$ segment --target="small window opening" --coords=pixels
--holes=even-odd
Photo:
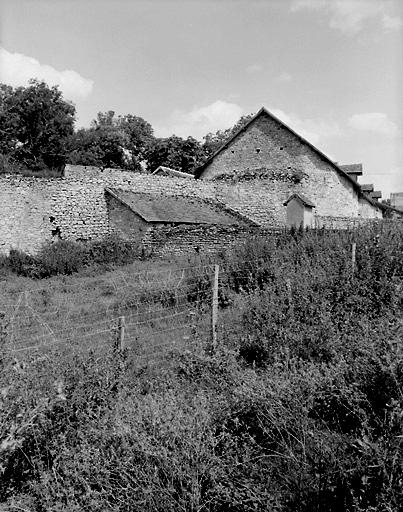
[[[256,153],[260,153],[261,152],[261,148],[256,148]]]
[[[55,217],[54,216],[50,216],[49,219],[49,220],[52,224],[55,220]]]
[[[285,148],[281,147],[278,149],[282,150]]]
[[[52,236],[54,237],[61,238],[61,232],[60,227],[57,226],[56,228],[51,231]]]
[[[234,154],[234,150],[231,150],[231,153]]]

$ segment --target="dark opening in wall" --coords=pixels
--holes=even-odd
[[[281,147],[278,149],[282,150],[285,148]]]
[[[55,220],[55,217],[54,216],[50,216],[49,219],[49,220],[52,224]]]
[[[52,237],[54,237],[61,238],[61,232],[60,227],[57,226],[56,228],[51,231]]]
[[[234,150],[231,150],[231,153],[234,154]]]
[[[260,153],[261,151],[261,149],[260,148],[256,148],[256,153]]]

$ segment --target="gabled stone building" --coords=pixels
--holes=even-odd
[[[346,221],[382,218],[382,212],[376,203],[364,193],[356,180],[317,148],[265,109],[263,107],[253,118],[219,148],[213,156],[195,172],[198,180],[231,183],[240,203],[255,204],[253,211],[248,208],[249,214],[258,218],[270,217],[270,225],[286,225],[287,217],[285,202],[292,193],[300,193],[315,205],[314,226],[341,224]]]

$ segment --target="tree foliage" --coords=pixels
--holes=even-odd
[[[147,152],[148,168],[151,173],[159,166],[162,165],[192,174],[198,166],[204,162],[206,155],[202,146],[197,140],[192,137],[184,139],[175,135],[170,136],[172,137],[156,139]]]
[[[192,173],[228,139],[250,120],[254,114],[244,116],[231,128],[206,134],[203,145],[193,137],[182,138],[175,135],[165,138],[155,138],[152,125],[141,117],[130,114],[116,116],[113,110],[98,113],[89,128],[81,128],[74,131],[75,106],[65,101],[57,87],[49,87],[46,83],[31,79],[28,86],[15,88],[0,83],[0,152],[8,163],[8,169],[12,169],[11,163],[16,163],[34,171],[47,168],[60,169],[67,161],[74,164],[127,169],[143,172],[153,172],[158,166],[163,165],[185,172]]]
[[[73,133],[75,110],[75,106],[64,100],[61,93],[57,87],[49,87],[46,83],[30,79],[29,86],[14,88],[4,84],[0,84],[0,152],[16,160],[25,166],[33,170],[38,170],[46,168],[59,168],[63,166],[66,160],[67,140]]]
[[[71,141],[71,150],[69,159],[72,164],[93,165],[103,167],[114,167],[142,171],[144,164],[145,154],[149,145],[154,139],[153,130],[150,124],[140,117],[129,114],[116,117],[114,111],[98,112],[97,118],[93,120],[89,129],[82,128],[76,132]]]

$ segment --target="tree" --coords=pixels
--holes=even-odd
[[[153,130],[150,124],[142,118],[130,114],[116,117],[114,111],[98,112],[97,118],[93,120],[89,129],[81,129],[72,137],[70,155],[69,159],[72,164],[95,165],[102,167],[115,167],[142,171],[146,152],[149,145],[154,141]]]
[[[147,152],[150,146],[154,143],[155,140],[152,125],[140,117],[129,114],[125,116],[119,116],[118,123],[119,128],[122,129],[128,138],[128,144],[126,149],[130,152],[131,158],[131,167],[135,170],[142,170],[142,163],[145,161]]]
[[[114,126],[106,124],[97,125],[93,122],[89,129],[84,128],[80,129],[71,137],[70,144],[69,162],[73,164],[96,166],[101,167],[124,168],[129,167],[128,162],[129,157],[125,152],[125,148],[128,143],[128,138],[123,131]]]
[[[125,166],[125,156],[122,144],[123,142],[121,134],[113,130],[108,130],[104,128],[96,129],[92,128],[88,129],[82,128],[77,131],[72,138],[70,145],[69,162],[76,165],[84,165],[102,167],[113,167],[121,168]]]
[[[154,143],[150,146],[146,154],[148,165],[148,171],[153,172],[158,166],[162,165],[174,168],[178,170],[192,174],[198,166],[202,164],[206,156],[202,146],[197,140],[191,137],[184,139],[175,135],[170,136],[172,137],[156,139]]]
[[[75,111],[74,105],[64,100],[61,93],[56,86],[50,88],[46,83],[31,79],[28,86],[15,88],[2,84],[0,88],[0,152],[11,157],[31,169],[36,170],[47,168],[53,169],[62,167],[66,160],[68,138],[73,134]]]
[[[255,114],[251,113],[252,114],[246,115],[241,117],[233,127],[225,130],[219,130],[215,133],[209,133],[203,138],[204,140],[203,148],[207,156],[209,157],[215,153],[221,146],[248,122],[252,119]]]

